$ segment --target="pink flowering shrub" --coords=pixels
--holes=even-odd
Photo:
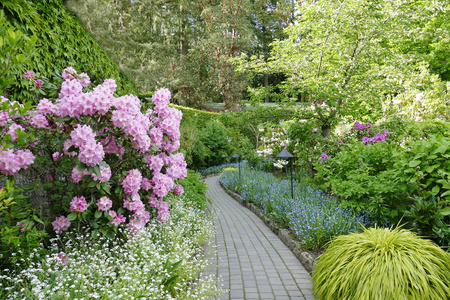
[[[0,172],[5,176],[12,176],[32,165],[38,170],[47,170],[49,182],[36,182],[35,188],[42,186],[49,192],[53,228],[56,233],[63,233],[75,222],[92,225],[94,236],[100,232],[113,238],[118,226],[124,223],[131,232],[138,233],[152,217],[163,222],[167,221],[170,216],[168,203],[162,200],[171,192],[181,196],[183,189],[177,182],[187,176],[186,162],[182,153],[175,153],[179,148],[181,112],[168,106],[171,96],[170,90],[164,89],[156,90],[149,108],[145,110],[136,96],[128,95],[118,97],[114,94],[116,87],[115,80],[109,79],[90,89],[90,80],[86,73],[78,74],[76,70],[70,67],[62,73],[63,81],[56,100],[44,98],[35,106],[24,106],[1,97],[0,121],[2,142],[0,150]],[[31,72],[26,75],[31,79]]]

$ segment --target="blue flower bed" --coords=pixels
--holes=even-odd
[[[245,167],[241,169],[241,181],[238,171],[225,171],[218,180],[231,190],[241,194],[243,201],[249,201],[260,205],[266,216],[282,225],[291,229],[296,235],[305,248],[312,250],[321,248],[335,236],[353,232],[362,231],[362,226],[372,226],[375,221],[369,212],[354,213],[350,210],[341,208],[337,200],[321,191],[300,182],[294,180],[294,199],[291,198],[291,180],[279,180],[271,174]]]

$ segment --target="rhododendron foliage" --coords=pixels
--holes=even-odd
[[[35,106],[24,106],[1,97],[0,124],[2,128],[1,134],[4,141],[10,142],[0,144],[0,172],[7,176],[12,176],[34,164],[39,169],[48,170],[48,177],[53,179],[43,187],[50,192],[49,204],[52,208],[51,213],[53,217],[58,216],[52,224],[55,232],[60,233],[67,230],[73,221],[92,225],[93,234],[103,233],[112,238],[119,225],[125,223],[127,228],[133,233],[138,233],[152,217],[164,222],[170,217],[168,204],[162,199],[171,192],[181,196],[184,188],[175,182],[187,176],[186,162],[182,153],[174,153],[180,146],[180,133],[179,128],[182,114],[179,110],[169,107],[171,92],[165,88],[155,92],[150,103],[145,105],[134,95],[115,96],[116,84],[113,79],[107,79],[103,83],[91,88],[89,76],[84,73],[78,74],[74,68],[68,67],[62,74],[63,81],[57,99],[42,98]],[[29,71],[24,75],[29,79],[33,79],[33,73]],[[144,202],[140,199],[150,199]]]

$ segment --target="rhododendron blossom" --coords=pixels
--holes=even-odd
[[[46,117],[40,114],[36,114],[38,115],[33,116],[31,120],[31,125],[38,128],[44,128],[49,127],[49,125],[48,121]]]
[[[18,138],[18,134],[17,134],[16,130],[23,130],[22,126],[19,125],[15,123],[14,123],[12,124],[11,124],[7,132],[11,137],[11,140],[14,142],[16,142]]]
[[[28,71],[24,73],[24,77],[27,79],[33,79],[35,76],[32,72],[28,70]]]
[[[100,211],[108,211],[112,206],[112,200],[105,196],[104,196],[99,199],[98,198],[97,204],[99,212]]]
[[[133,195],[137,194],[141,186],[142,180],[142,176],[138,169],[134,169],[129,171],[127,177],[122,181],[122,185],[124,189],[124,192],[129,195]]]
[[[75,212],[82,212],[86,211],[89,206],[89,205],[85,199],[84,195],[79,197],[74,197],[70,203],[70,211]]]
[[[0,171],[5,175],[14,175],[18,173],[22,169],[26,169],[34,163],[35,157],[31,151],[27,149],[28,150],[18,150],[16,151],[12,149],[6,150],[0,150]]]
[[[173,187],[173,181],[170,177],[165,174],[160,173],[155,175],[153,179],[154,183],[153,191],[156,196],[162,198],[164,198]]]
[[[184,191],[184,189],[182,185],[178,185],[174,187],[173,192],[178,195],[180,196],[183,195]]]
[[[117,214],[115,211],[111,210],[107,213],[114,219],[110,221],[110,223],[117,227],[118,226],[123,223],[126,222],[126,217],[120,214]]]
[[[67,231],[71,223],[66,217],[62,216],[59,216],[52,224],[54,230],[57,234],[61,234],[62,232]]]
[[[92,180],[98,181],[102,183],[109,181],[109,180],[111,177],[111,171],[110,167],[105,167],[101,166],[99,167],[101,175],[99,178],[95,173],[90,174],[92,175],[90,176],[94,179]]]
[[[169,220],[169,205],[162,199],[172,191],[181,196],[185,190],[175,182],[187,176],[187,167],[183,154],[174,152],[180,148],[180,124],[183,114],[178,110],[168,106],[171,96],[169,89],[161,89],[155,92],[152,98],[151,108],[143,113],[139,98],[133,95],[114,96],[117,86],[114,79],[108,79],[91,89],[86,89],[90,84],[90,77],[84,73],[78,74],[74,68],[68,66],[62,74],[63,80],[57,99],[41,99],[35,108],[26,112],[18,109],[19,103],[0,97],[2,103],[8,102],[8,108],[0,112],[0,125],[3,131],[3,136],[10,136],[18,149],[0,149],[0,172],[6,175],[13,175],[33,164],[36,159],[28,147],[40,156],[36,163],[45,164],[50,172],[57,170],[53,175],[51,193],[57,185],[59,189],[71,186],[67,191],[76,195],[89,195],[100,211],[108,212],[112,219],[94,210],[88,210],[89,204],[84,196],[73,197],[65,211],[81,213],[73,222],[86,221],[95,214],[95,220],[108,232],[112,228],[128,221],[127,228],[134,233],[138,233],[151,218],[150,207],[156,207],[158,211],[158,221],[165,221]],[[67,230],[71,224],[65,216],[59,216],[52,224],[55,232],[60,233]],[[37,137],[26,141],[18,141],[19,137],[16,130],[22,130],[25,137]],[[29,70],[26,74],[27,79],[33,79],[34,75]],[[150,199],[148,204],[141,201],[141,197]],[[110,209],[114,207],[122,207],[117,212]],[[70,174],[71,180],[65,176],[59,174]]]
[[[82,172],[79,171],[77,166],[75,166],[72,171],[71,177],[74,183],[79,183],[84,175],[90,175],[90,174],[86,169]]]

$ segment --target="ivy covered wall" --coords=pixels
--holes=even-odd
[[[28,69],[40,76],[53,80],[56,73],[69,66],[74,67],[77,71],[87,73],[90,77],[92,82],[96,84],[108,78],[114,78],[118,84],[117,93],[124,94],[131,92],[136,92],[136,87],[125,75],[121,73],[118,67],[108,56],[94,39],[84,28],[75,15],[66,10],[62,0],[1,0],[0,8],[4,13],[9,24],[27,36],[36,36],[37,40],[31,56],[23,63],[12,65],[8,70],[7,76],[15,78],[10,85],[1,89],[10,99],[22,101],[35,99],[36,95],[31,89],[23,75]]]

